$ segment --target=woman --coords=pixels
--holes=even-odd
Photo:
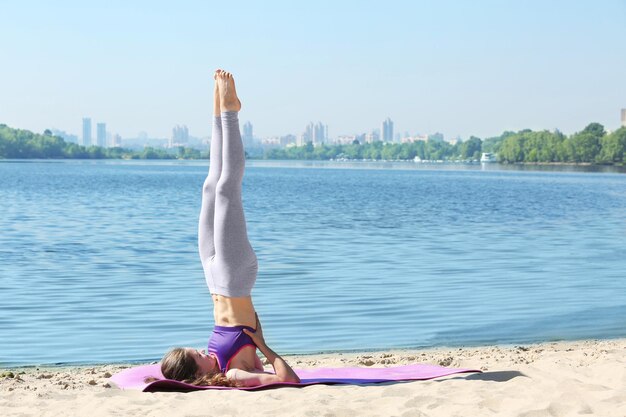
[[[209,173],[204,183],[198,233],[199,249],[207,284],[213,299],[215,326],[208,345],[208,353],[191,348],[176,348],[167,353],[162,360],[161,369],[164,377],[199,385],[253,386],[277,382],[299,382],[299,378],[287,363],[265,344],[260,323],[255,311],[250,294],[257,275],[257,259],[248,239],[241,195],[245,162],[243,146],[240,134],[238,116],[241,104],[237,97],[232,74],[218,69],[215,74],[214,107],[214,119],[211,143]],[[256,353],[257,347],[274,368],[274,374],[264,372],[262,363]]]

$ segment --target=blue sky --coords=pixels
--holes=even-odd
[[[558,128],[566,133],[576,132],[594,120],[613,130],[619,126],[619,110],[626,107],[626,0],[580,1],[323,1],[242,1],[233,2],[183,1],[55,1],[4,0],[0,4],[0,123],[39,132],[52,127],[80,134],[82,116],[91,116],[93,123],[105,121],[109,131],[130,138],[145,130],[151,137],[169,137],[175,124],[186,124],[193,136],[207,136],[210,132],[212,73],[218,66],[235,73],[243,106],[240,120],[253,122],[256,136],[300,134],[309,121],[326,122],[331,136],[360,133],[376,129],[387,116],[394,120],[396,132],[423,133],[442,132],[447,136],[495,136],[505,130]]]

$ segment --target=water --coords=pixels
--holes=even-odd
[[[281,353],[297,353],[499,343],[527,343],[541,340],[626,337],[626,176],[622,173],[589,173],[469,167],[401,164],[249,163],[244,182],[244,198],[250,238],[260,261],[259,277],[253,294],[270,346]],[[197,253],[196,225],[207,162],[92,162],[86,161],[0,163],[0,366],[154,360],[174,345],[204,347],[213,324],[211,301]]]

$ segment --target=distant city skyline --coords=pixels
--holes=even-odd
[[[432,140],[447,141],[451,143],[455,143],[469,139],[458,136],[448,137],[439,132],[410,134],[407,130],[402,135],[399,131],[394,134],[394,121],[388,116],[381,124],[380,129],[374,129],[359,134],[330,136],[328,132],[328,126],[320,122],[307,124],[302,133],[298,134],[287,133],[283,135],[278,135],[262,137],[255,136],[253,132],[253,124],[249,121],[241,122],[241,135],[245,147],[266,146],[302,146],[310,142],[314,145],[326,144],[331,145],[358,143],[370,143],[376,141],[380,141],[388,143],[402,143]],[[97,123],[97,133],[96,142],[92,141],[91,130],[91,117],[82,117],[83,135],[79,141],[76,135],[54,128],[52,130],[53,134],[60,136],[70,142],[78,143],[84,146],[96,145],[103,147],[115,147],[124,146],[123,139],[135,141],[140,140],[134,145],[148,144],[152,141],[161,141],[163,147],[169,148],[183,146],[202,145],[199,147],[209,147],[211,136],[199,138],[190,135],[187,125],[176,125],[172,128],[171,135],[167,138],[151,137],[144,131],[139,132],[136,137],[124,138],[117,133],[111,133],[106,130],[106,123],[102,122]],[[626,109],[620,109],[620,122],[622,127],[626,127]],[[190,139],[194,139],[195,143],[191,143]]]
[[[176,125],[169,136],[151,136],[145,130],[133,135],[123,137],[117,133],[111,133],[106,130],[106,123],[97,123],[96,142],[92,140],[91,123],[91,118],[83,117],[82,135],[78,143],[84,146],[96,145],[101,146],[116,146],[115,138],[136,139],[140,138],[151,139],[168,139],[168,146],[184,145],[190,136],[187,125]],[[439,132],[419,132],[411,133],[406,131],[402,134],[398,132],[394,133],[394,127],[393,120],[388,117],[382,122],[380,130],[370,129],[370,133],[364,133],[369,129],[363,128],[360,134],[364,134],[368,138],[366,141],[380,140],[386,142],[401,142],[408,138],[426,138],[430,136],[444,136]],[[305,128],[304,133],[297,135],[299,139],[294,143],[302,145],[308,142],[319,143],[325,142],[336,143],[342,143],[342,138],[349,137],[359,137],[359,132],[352,135],[341,134],[331,138],[328,134],[328,125],[323,125],[319,121],[317,125],[312,122]],[[280,135],[252,136],[252,125],[250,121],[241,124],[242,139],[250,144],[257,139],[281,137]],[[77,137],[74,132],[68,132],[53,126],[52,130],[56,135],[67,138],[72,142],[77,142],[73,138]],[[615,124],[616,128],[621,127],[626,127],[626,109],[620,109],[620,115],[619,122]],[[470,138],[457,135],[452,137],[446,135],[446,141],[465,140]],[[210,139],[210,135],[206,135],[197,138],[206,140]],[[294,132],[284,132],[282,136],[293,135]],[[580,130],[593,121],[588,121],[579,130]],[[604,127],[611,131],[611,124]],[[555,126],[552,130],[563,130]],[[485,140],[488,137],[480,137]]]
[[[195,137],[209,137],[212,111],[212,71],[220,66],[234,73],[243,105],[240,120],[253,122],[256,137],[299,136],[310,120],[323,121],[334,138],[373,133],[388,114],[394,120],[394,132],[424,135],[440,132],[447,138],[492,137],[508,130],[557,128],[567,134],[582,130],[591,121],[615,130],[621,125],[620,109],[626,107],[626,85],[623,81],[623,70],[626,66],[626,4],[623,0],[494,2],[489,0],[424,2],[393,1],[383,4],[367,0],[321,1],[300,4],[297,13],[287,1],[222,3],[187,0],[181,5],[144,1],[105,4],[67,0],[55,3],[33,0],[3,4],[0,31],[4,55],[11,58],[0,68],[0,123],[38,132],[48,129],[69,132],[82,140],[80,118],[88,115],[93,118],[90,141],[97,141],[97,122],[105,122],[113,135],[131,139],[143,131],[150,137],[169,138],[173,125],[185,125]]]

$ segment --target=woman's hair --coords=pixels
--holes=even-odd
[[[196,375],[198,368],[194,359],[188,352],[187,349],[178,347],[171,350],[165,354],[161,362],[161,372],[165,378],[181,381],[192,385],[203,386],[214,386],[237,387],[242,386],[236,381],[230,380],[223,374],[219,372],[215,373],[209,373],[197,377]],[[143,382],[150,382],[158,379],[149,377]]]

